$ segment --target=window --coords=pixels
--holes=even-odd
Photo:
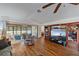
[[[21,26],[16,26],[16,30],[17,28],[16,33],[19,35],[21,35]]]
[[[32,26],[32,36],[38,37],[37,36],[38,33],[37,32],[37,26]]]
[[[7,34],[12,35],[16,35],[16,34],[20,35],[24,33],[29,34],[33,36],[36,36],[36,38],[38,33],[37,32],[37,26],[25,25],[7,25]]]
[[[11,27],[7,27],[7,34],[9,35],[13,35],[13,27],[9,26]]]
[[[26,27],[24,26],[22,26],[22,34],[25,33],[26,33]]]
[[[2,39],[2,35],[3,29],[3,22],[0,21],[0,41]]]
[[[17,27],[15,25],[13,28],[14,35],[18,34],[16,33]]]
[[[25,32],[29,35],[32,35],[32,26],[28,25],[30,26],[27,26],[27,32]]]

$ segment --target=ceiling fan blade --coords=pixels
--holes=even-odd
[[[44,9],[56,3],[48,3],[48,4],[43,6],[42,8]]]
[[[57,12],[62,3],[59,3],[55,9],[54,12],[55,14]]]
[[[79,3],[69,3],[75,5],[79,5]]]

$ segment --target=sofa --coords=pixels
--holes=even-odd
[[[11,56],[11,47],[10,46],[5,48],[1,50],[0,51],[0,56]]]
[[[10,41],[8,45],[8,42],[4,41],[5,40],[0,40],[0,56],[10,56],[11,54],[11,50]]]

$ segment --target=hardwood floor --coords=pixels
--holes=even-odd
[[[45,38],[39,38],[41,39],[37,39],[34,44],[33,46],[26,46],[22,43],[24,42],[17,42],[14,44],[12,44],[12,50],[11,50],[13,55],[16,56],[74,56],[72,55],[77,56],[79,55],[79,52],[78,51],[74,51],[65,47],[62,46],[55,43],[53,43],[49,41],[44,39]]]

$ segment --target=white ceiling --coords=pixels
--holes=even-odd
[[[62,19],[62,20],[67,19],[76,18],[77,17],[78,19],[79,15],[79,5],[75,5],[77,6],[74,5],[68,4],[62,4],[57,13],[54,14],[53,12],[55,8],[57,5],[58,4],[55,4],[49,7],[44,10],[42,10],[39,14],[37,11],[39,8],[40,10],[42,6],[46,4],[44,3],[8,3],[10,4],[6,3],[0,3],[0,19],[3,20],[4,20],[15,23],[19,23],[32,24],[44,24],[49,22],[50,23],[51,22],[58,21]]]

